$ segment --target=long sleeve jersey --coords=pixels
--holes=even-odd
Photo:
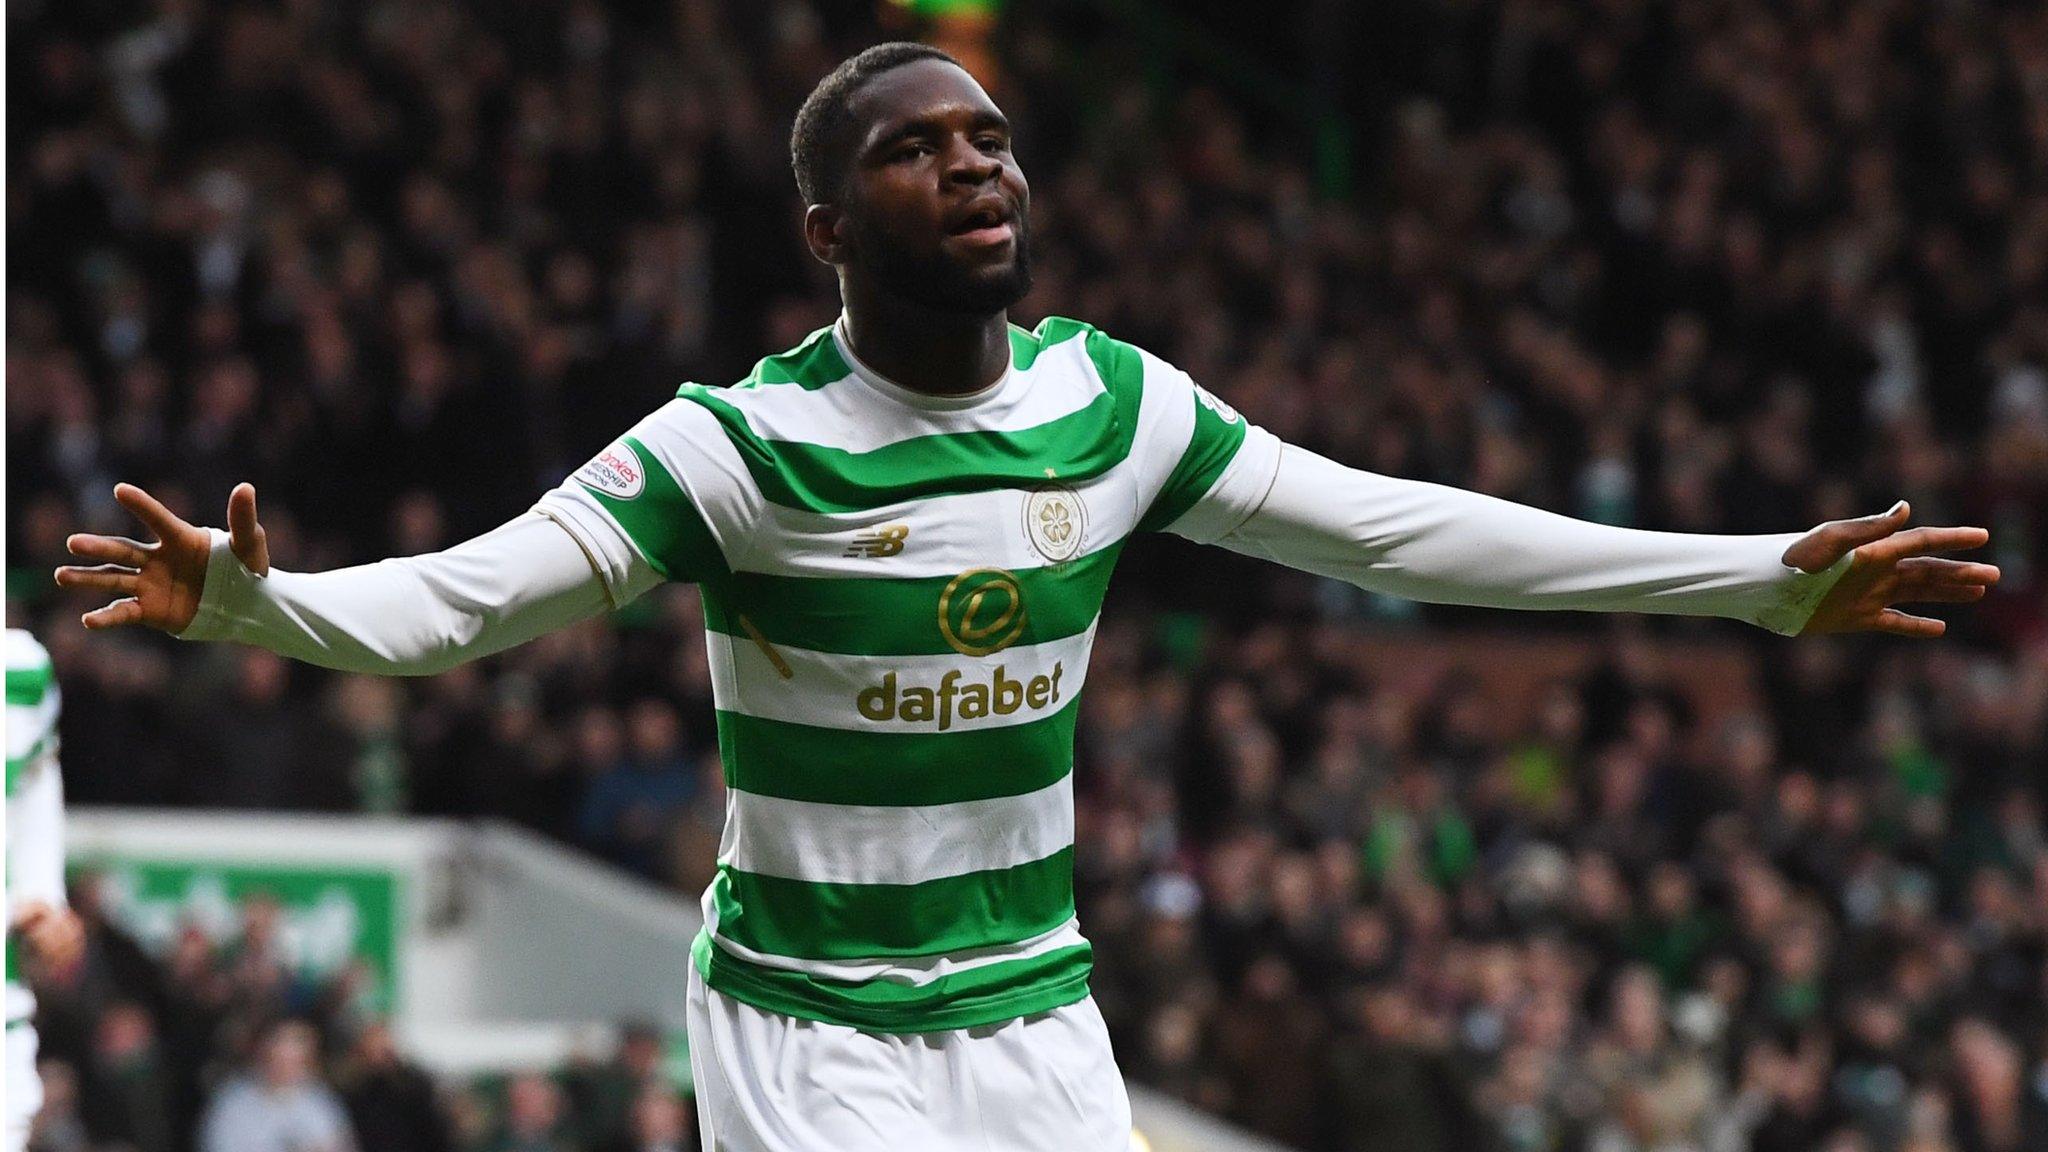
[[[318,575],[251,576],[218,538],[193,638],[241,639],[334,667],[396,674],[432,672],[629,601],[665,579],[698,583],[702,590],[728,813],[694,960],[711,988],[771,1011],[887,1033],[973,1027],[1051,1009],[1086,996],[1091,952],[1074,915],[1072,774],[1075,720],[1106,587],[1124,545],[1138,532],[1163,530],[1412,599],[1508,607],[1716,614],[1795,633],[1843,568],[1803,574],[1780,559],[1796,536],[1693,536],[1594,525],[1458,490],[1358,472],[1278,441],[1158,358],[1078,322],[1055,318],[1011,333],[1011,367],[993,385],[963,396],[932,396],[902,388],[860,363],[841,327],[824,329],[731,388],[688,385],[510,525],[447,552]]]

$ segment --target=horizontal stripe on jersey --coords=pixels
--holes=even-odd
[[[733,590],[728,607],[734,615],[744,615],[769,642],[823,652],[861,654],[939,655],[954,652],[937,620],[941,596],[959,574],[908,579],[860,579],[778,576],[748,572]],[[1061,565],[1006,571],[1023,596],[1025,617],[1016,645],[1038,644],[1084,632],[1093,623],[1121,548],[1119,543]],[[964,583],[955,594],[972,594],[973,588]]]
[[[717,418],[767,501],[818,512],[851,512],[924,497],[1007,488],[1028,488],[1052,478],[1070,484],[1090,479],[1125,459],[1130,453],[1143,386],[1142,367],[1106,338],[1079,324],[1047,321],[1029,365],[1011,370],[1034,376],[1042,372],[1085,373],[1103,392],[1078,410],[1046,422],[923,435],[857,453],[814,443],[770,438],[757,432],[744,414],[755,391],[790,387],[816,395],[830,389],[863,387],[850,373],[836,381],[776,385],[754,380],[724,390],[685,384],[677,396],[696,402]],[[813,365],[821,359],[814,351],[804,362]],[[820,334],[831,344],[830,329]]]
[[[837,346],[833,327],[824,327],[813,332],[794,349],[761,359],[740,385],[794,383],[805,389],[816,389],[845,378],[852,370]],[[1046,317],[1034,333],[1013,324],[1009,326],[1013,368],[1030,369],[1041,349],[1092,330],[1086,324],[1060,317]]]
[[[709,986],[746,1004],[790,1016],[883,1033],[911,1033],[969,1028],[1049,1011],[1086,998],[1093,949],[1085,941],[1016,959],[971,967],[922,984],[881,978],[841,980],[743,960],[713,941],[708,929],[696,938],[692,959]]]
[[[754,383],[716,391],[744,417],[747,426],[759,439],[834,449],[859,456],[893,445],[934,435],[1040,428],[1084,410],[1107,394],[1104,386],[1093,373],[1019,371],[991,386],[990,395],[958,398],[964,407],[928,406],[893,402],[895,398],[852,373],[826,387],[806,389],[796,385],[762,386]]]
[[[852,731],[938,735],[1020,725],[1049,716],[1080,692],[1094,635],[1093,626],[1079,634],[1034,645],[1013,646],[981,659],[950,652],[933,655],[850,655],[773,645],[765,649],[749,638],[708,631],[706,639],[715,700],[721,710],[772,720]]]
[[[907,501],[852,513],[819,513],[766,503],[746,552],[735,557],[734,569],[776,576],[848,578],[855,580],[949,577],[970,569],[995,568],[1017,571],[1055,562],[1035,546],[1024,521],[1035,491],[1055,489],[1078,505],[1080,541],[1058,564],[1073,564],[1088,554],[1119,545],[1136,526],[1145,477],[1128,461],[1084,482],[986,490]],[[879,554],[860,544],[892,529],[903,534],[895,539],[902,545]]]
[[[850,367],[841,355],[831,327],[815,330],[800,344],[791,350],[764,358],[757,362],[752,371],[738,386],[765,384],[794,384],[806,390],[815,389],[842,379],[850,373]]]
[[[7,666],[5,674],[5,687],[6,703],[11,706],[24,707],[39,704],[53,682],[53,670],[47,659],[19,666]]]
[[[720,547],[696,507],[659,458],[634,436],[622,439],[638,455],[645,478],[645,491],[628,499],[585,485],[587,496],[598,502],[631,538],[651,565],[667,579],[684,582],[706,582],[727,571]]]
[[[60,699],[49,654],[27,630],[8,628],[5,635],[6,716],[5,727],[6,753],[5,794],[13,797],[29,769],[56,749]]]
[[[5,769],[5,795],[12,798],[20,788],[29,769],[45,756],[55,746],[55,732],[43,735],[20,756],[11,755],[6,758]]]
[[[1135,391],[1123,399],[1105,395],[1078,412],[1042,426],[1018,432],[967,432],[932,436],[893,444],[859,456],[837,449],[762,439],[749,428],[737,407],[712,389],[681,394],[707,408],[722,424],[767,501],[820,512],[856,511],[911,499],[1003,488],[1025,488],[1046,481],[1049,466],[1061,480],[1087,480],[1126,458],[1135,418]]]
[[[721,756],[728,788],[823,804],[940,805],[1026,793],[1058,781],[1071,770],[1078,696],[1047,717],[1009,727],[935,735],[838,729],[774,721],[721,710],[717,716]]]
[[[696,957],[709,988],[772,1011],[871,1030],[909,1032],[992,1024],[1084,998],[1090,951],[1073,920],[1073,738],[1097,617],[1125,539],[1202,507],[1244,442],[1243,422],[1168,364],[1073,321],[1049,319],[1032,332],[1012,329],[1010,371],[983,391],[948,398],[916,395],[881,377],[826,328],[727,389],[687,385],[542,502],[581,529],[611,588],[633,594],[655,573],[700,582],[729,813]],[[1237,488],[1217,522],[1250,514]]]
[[[1071,774],[1043,788],[1020,794],[931,806],[856,805],[802,801],[730,791],[719,863],[741,873],[826,884],[907,886],[1029,864],[1070,847],[1074,837]]]
[[[928,957],[1028,938],[1048,931],[1073,916],[1071,845],[1039,861],[908,885],[813,883],[748,873],[721,865],[711,888],[719,935],[754,951],[795,958]]]
[[[706,933],[721,952],[751,964],[826,980],[845,983],[880,981],[909,988],[930,987],[948,978],[981,968],[1031,959],[1086,943],[1076,920],[1070,919],[1050,931],[1024,940],[928,957],[877,957],[829,960],[792,958],[754,951],[719,935],[712,924]]]
[[[1195,385],[1195,431],[1173,472],[1138,526],[1139,531],[1158,531],[1175,522],[1208,493],[1241,449],[1248,427],[1242,416]]]

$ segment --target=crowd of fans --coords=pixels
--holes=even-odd
[[[1276,434],[1362,468],[1455,484],[1609,523],[1690,531],[1782,532],[1912,499],[1919,521],[1986,524],[2005,581],[1937,643],[1775,639],[1710,622],[1609,625],[1402,606],[1164,540],[1132,548],[1099,637],[1079,755],[1077,879],[1101,1003],[1128,1075],[1302,1148],[1640,1152],[2040,1152],[2048,1147],[2048,9],[2034,3],[1409,1],[1216,14],[1240,52],[1314,56],[1312,98],[1358,129],[1353,172],[1312,170],[1300,121],[1166,58],[1137,70],[1138,43],[1087,5],[1019,5],[998,29],[996,86],[1033,184],[1038,285],[1017,316],[1074,315],[1162,354]],[[727,381],[835,314],[831,277],[802,251],[783,141],[802,93],[890,12],[811,2],[11,3],[8,8],[8,610],[50,645],[66,695],[63,762],[74,801],[495,816],[522,822],[690,893],[707,881],[723,806],[697,600],[679,588],[478,665],[410,684],[331,676],[257,653],[83,632],[47,580],[70,530],[127,531],[111,482],[140,481],[190,518],[217,523],[232,482],[255,480],[277,562],[310,570],[442,547],[511,517],[684,380]],[[285,981],[249,946],[144,957],[100,918],[86,976],[52,993],[44,1148],[231,1149],[232,1109],[290,1096],[299,1123],[373,1149],[655,1149],[687,1140],[684,1108],[622,1057],[502,1086],[435,1088],[329,990]],[[1533,629],[1591,656],[1510,708],[1472,667],[1417,685],[1366,654],[1421,621],[1428,636]],[[1674,636],[1736,652],[1733,705],[1705,707],[1672,664]]]
[[[44,1103],[30,1146],[48,1152],[626,1152],[695,1152],[694,1123],[686,1095],[669,1074],[662,1032],[641,1023],[624,1027],[615,1051],[578,1057],[563,1069],[442,1086],[400,1052],[389,1023],[364,1009],[362,966],[315,975],[292,950],[278,902],[260,897],[246,901],[225,945],[189,923],[161,955],[150,954],[122,923],[106,877],[88,873],[73,883],[72,898],[89,938],[85,963],[63,973],[36,973]]]

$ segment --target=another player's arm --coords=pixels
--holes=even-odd
[[[73,968],[83,950],[84,934],[80,921],[67,903],[64,870],[63,786],[54,747],[59,701],[57,686],[49,679],[48,655],[23,634],[9,630],[9,746],[6,856],[8,906],[7,929],[48,972],[61,973]],[[32,647],[35,659],[26,664],[29,700],[14,701],[16,644]]]
[[[8,830],[11,873],[8,930],[22,939],[31,954],[53,971],[65,971],[75,963],[84,945],[82,924],[66,902],[63,869],[62,825],[63,817],[61,779],[53,764],[43,764],[35,768],[8,803]]]
[[[273,571],[251,484],[239,485],[230,496],[226,533],[188,524],[139,487],[122,484],[114,495],[156,538],[156,544],[103,535],[73,535],[67,543],[74,555],[100,564],[57,569],[59,585],[108,592],[120,598],[81,617],[87,628],[145,625],[189,638],[244,642],[325,667],[386,675],[428,675],[498,651],[609,609],[612,598],[587,552],[564,527],[537,510],[446,551],[314,574]]]
[[[53,761],[29,766],[24,780],[8,801],[9,905],[8,930],[25,944],[30,955],[52,972],[67,972],[77,961],[85,943],[82,925],[65,900],[62,836],[63,807],[61,778]]]

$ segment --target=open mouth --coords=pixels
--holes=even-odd
[[[951,231],[951,236],[972,244],[1000,244],[1011,240],[1015,234],[1007,211],[1002,205],[991,203],[977,208],[966,215]]]

